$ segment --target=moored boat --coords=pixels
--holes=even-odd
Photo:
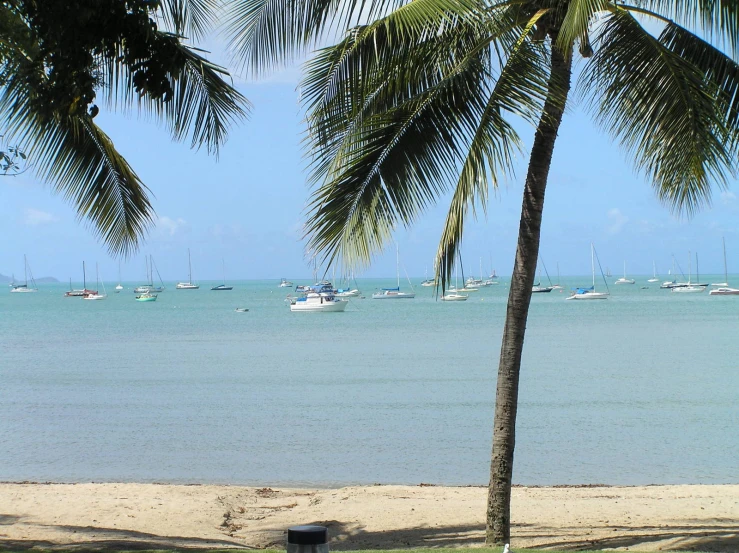
[[[348,301],[337,298],[331,293],[317,292],[310,292],[301,297],[295,298],[289,298],[290,310],[294,312],[343,312],[348,304]]]

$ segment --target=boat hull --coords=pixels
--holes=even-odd
[[[372,295],[372,299],[411,299],[415,298],[415,293],[410,293],[393,291],[391,292],[386,292],[376,293]]]
[[[293,312],[343,312],[348,304],[348,302],[343,300],[325,301],[322,303],[318,302],[300,301],[300,300],[290,305],[290,310]]]
[[[732,288],[726,287],[715,289],[709,291],[709,295],[739,295],[739,289]]]
[[[467,295],[459,294],[447,294],[449,295],[442,296],[441,299],[443,301],[465,301],[469,298],[468,297]]]
[[[190,283],[179,283],[176,285],[176,289],[181,290],[192,290],[199,289],[199,285],[194,284]]]
[[[608,293],[592,292],[587,292],[589,293],[574,294],[566,298],[568,300],[591,300],[608,299]]]
[[[671,288],[671,292],[676,293],[700,293],[705,291],[707,287],[690,285],[675,287]]]

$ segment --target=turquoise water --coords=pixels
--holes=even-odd
[[[62,297],[65,285],[45,285],[37,294],[0,294],[0,480],[190,482],[320,486],[359,483],[486,484],[488,475],[496,368],[508,289],[505,285],[480,290],[464,303],[437,302],[428,288],[416,287],[416,300],[378,301],[370,299],[371,291],[392,281],[359,281],[368,299],[353,299],[344,314],[291,313],[283,300],[288,291],[269,281],[236,282],[233,292],[210,292],[211,282],[196,291],[175,291],[172,283],[154,304],[135,302],[130,288],[99,303]],[[524,353],[514,481],[523,484],[739,483],[739,369],[737,340],[739,297],[709,297],[707,293],[678,295],[641,282],[633,286],[611,286],[612,297],[607,301],[565,302],[566,293],[538,294],[533,298]],[[568,287],[590,281],[584,277],[565,281]],[[248,314],[233,311],[237,305],[250,308]]]

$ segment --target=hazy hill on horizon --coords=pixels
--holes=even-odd
[[[56,283],[61,282],[54,277],[46,276],[47,277],[35,278],[36,283]],[[7,283],[11,283],[14,279],[10,276],[5,275],[0,273],[0,282]],[[21,280],[16,278],[16,282],[19,282]]]

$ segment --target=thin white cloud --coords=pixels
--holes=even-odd
[[[32,208],[28,208],[24,210],[23,223],[28,226],[40,226],[54,223],[59,221],[58,217],[50,213],[40,210]]]
[[[188,227],[187,223],[188,222],[181,218],[172,218],[165,216],[160,216],[157,221],[156,228],[163,234],[169,236],[174,236]]]
[[[726,205],[731,204],[737,201],[737,196],[734,192],[728,191],[724,191],[720,193],[721,202]]]
[[[609,210],[607,214],[608,220],[610,224],[607,228],[608,233],[612,235],[618,234],[624,227],[629,221],[629,217],[625,215],[617,208],[612,208],[614,209]]]

